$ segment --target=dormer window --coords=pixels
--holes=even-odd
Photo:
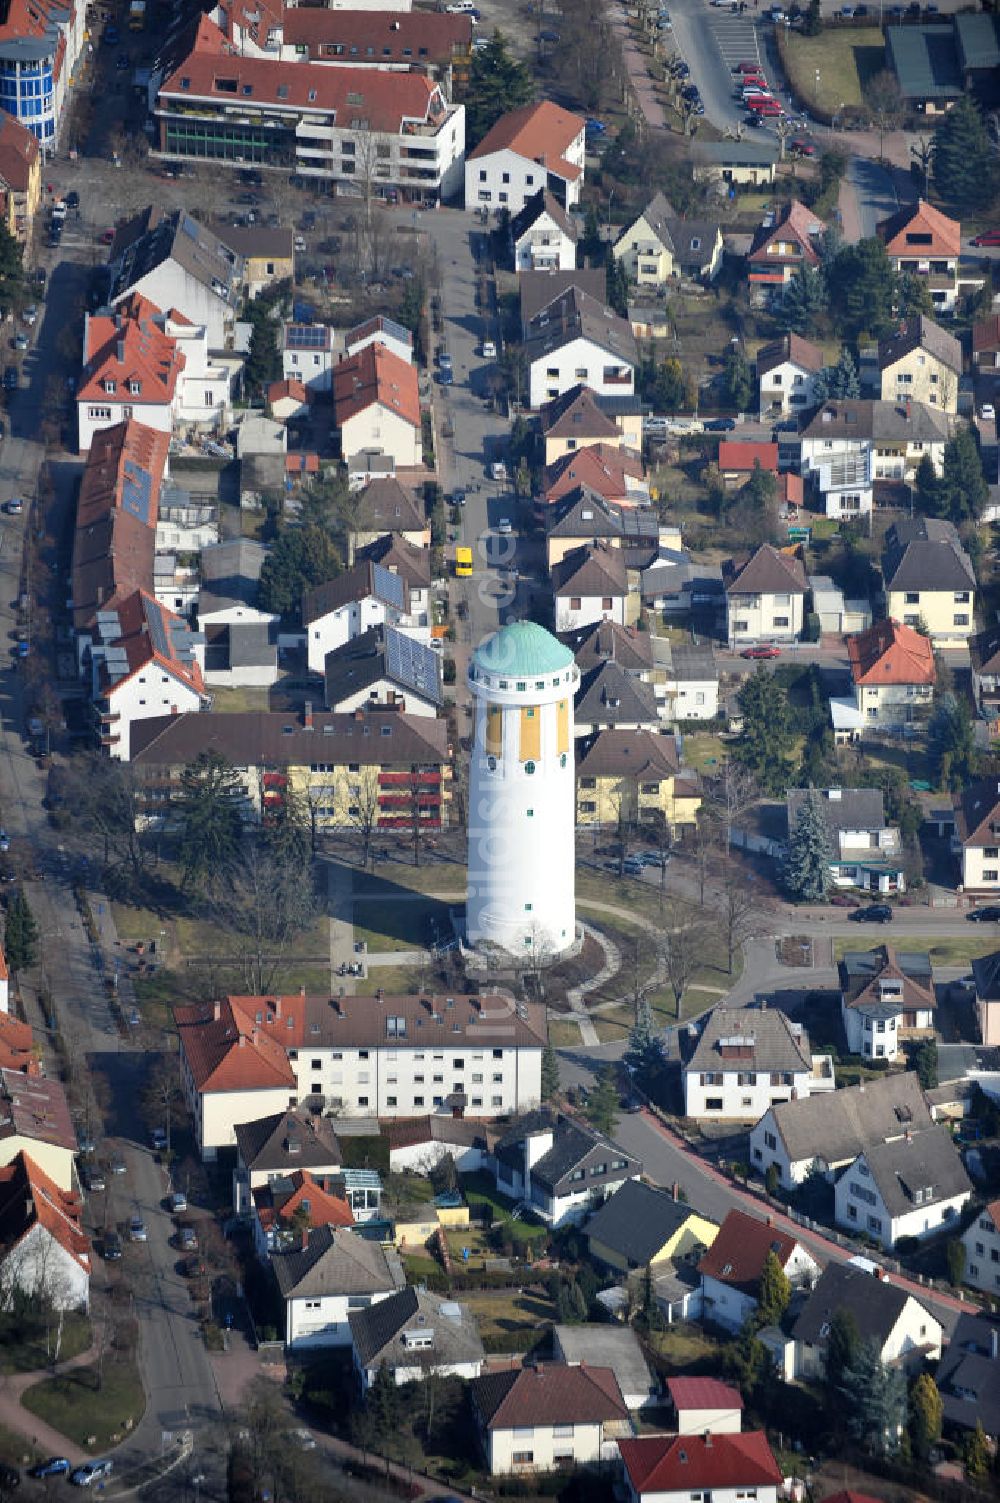
[[[141,381],[137,380],[130,380],[128,384],[129,393],[134,396],[140,395],[142,388]]]
[[[104,383],[105,394],[112,395],[116,393],[116,381],[112,379],[106,379]]]

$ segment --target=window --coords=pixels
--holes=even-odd
[[[723,1108],[723,1099],[720,1097],[707,1097],[705,1100],[705,1111],[721,1111]]]
[[[908,605],[919,604],[919,592],[906,592],[904,596],[904,603]]]
[[[602,610],[611,610],[613,607],[612,597],[606,596],[602,598],[602,602],[601,606]]]
[[[579,611],[582,607],[582,597],[570,597],[569,608],[573,611]]]
[[[527,775],[533,775],[536,770],[536,765],[533,761],[529,761],[524,764],[524,770]]]
[[[386,1106],[394,1108],[397,1106],[397,1097],[395,1095],[386,1097]]]
[[[357,1099],[357,1103],[359,1107],[367,1107],[369,1104],[369,1100],[368,1096],[359,1096]]]
[[[765,1132],[764,1136],[765,1146],[772,1151],[776,1150],[777,1146],[776,1135],[770,1132]]]

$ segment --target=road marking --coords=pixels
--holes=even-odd
[[[757,29],[752,20],[731,16],[710,16],[710,27],[723,62],[730,71],[741,61],[749,60],[761,63]]]

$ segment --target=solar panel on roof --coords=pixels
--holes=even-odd
[[[438,659],[431,649],[408,634],[386,627],[385,638],[386,664],[388,675],[402,685],[411,687],[432,698],[437,698],[438,682]]]
[[[392,572],[381,565],[376,564],[373,568],[373,584],[376,595],[381,599],[395,608],[402,610],[404,605],[404,585],[401,576]]]
[[[286,333],[286,346],[290,348],[305,349],[321,349],[326,346],[328,339],[328,331],[326,326],[322,324],[298,324],[289,326]]]
[[[156,603],[147,601],[145,614],[149,634],[155,651],[165,657],[170,655],[170,645],[162,611]]]
[[[199,236],[199,231],[198,227],[192,219],[186,215],[182,215],[180,222],[180,230],[197,243]]]
[[[152,488],[152,477],[150,473],[141,469],[131,461],[127,461],[124,468],[122,495],[123,509],[149,526],[150,519]]]

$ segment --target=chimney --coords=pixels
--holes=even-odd
[[[241,1048],[245,1047],[246,1043],[246,1036],[242,1033],[238,1035],[238,1046]]]
[[[250,1035],[253,1045],[256,1047],[259,1041],[259,1032],[255,1024],[251,1030],[251,1035]]]
[[[774,1225],[774,1220],[773,1215],[769,1214],[765,1217],[765,1224],[770,1227]]]
[[[304,1251],[308,1250],[309,1242],[309,1234],[310,1228],[307,1226],[302,1228],[301,1233],[301,1250]]]
[[[220,1021],[221,1015],[221,1003],[218,999],[213,1002],[213,1020],[217,1022]]]
[[[712,1433],[710,1429],[706,1429],[703,1436],[705,1448],[710,1450],[712,1446]]]
[[[313,730],[313,706],[311,702],[307,701],[304,706],[303,721],[305,730]]]
[[[276,996],[273,1000],[273,1004],[275,1016],[277,1019],[281,1019],[281,1000],[280,996]]]
[[[677,1181],[674,1181],[671,1188],[672,1198],[675,1203],[679,1201],[679,1185]]]
[[[376,991],[376,1000],[379,1005],[382,1005],[384,1001],[384,990],[380,986]]]

